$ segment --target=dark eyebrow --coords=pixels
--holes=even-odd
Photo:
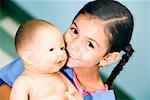
[[[73,24],[78,28],[77,24],[75,22],[71,23]]]

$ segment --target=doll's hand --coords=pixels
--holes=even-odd
[[[74,97],[71,93],[67,92],[65,93],[66,95],[68,100],[76,100],[75,95]]]
[[[69,100],[83,100],[82,95],[80,94],[73,93],[67,92],[65,93],[68,99]]]

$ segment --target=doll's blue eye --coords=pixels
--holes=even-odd
[[[53,48],[52,48],[50,49],[49,50],[49,51],[53,51]]]

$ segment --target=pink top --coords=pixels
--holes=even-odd
[[[81,86],[80,88],[79,81],[75,72],[73,70],[73,78],[74,84],[78,91],[84,95],[86,95],[90,94],[94,92],[103,91],[108,91],[108,85],[106,84],[104,84],[104,89],[102,89],[91,92],[84,90]]]

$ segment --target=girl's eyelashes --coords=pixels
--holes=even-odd
[[[49,51],[53,51],[55,49],[52,48],[50,49],[49,50]]]
[[[78,34],[78,32],[75,28],[71,28],[72,33],[77,34]]]
[[[78,33],[77,29],[72,27],[73,28],[70,28],[72,33],[76,35],[78,35]],[[88,41],[87,43],[88,47],[93,48],[94,48],[94,46],[92,42]]]
[[[94,48],[94,44],[93,46],[92,42],[88,41],[87,44],[89,47]]]

